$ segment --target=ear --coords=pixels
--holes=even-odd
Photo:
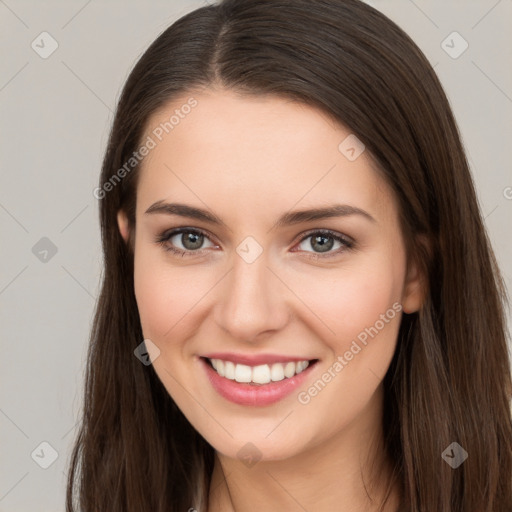
[[[414,313],[420,310],[428,293],[428,279],[420,269],[420,266],[415,258],[411,258],[408,264],[407,274],[405,279],[402,300],[403,311],[409,314]],[[423,236],[419,242],[424,248],[426,254],[430,254],[429,245],[426,239]]]
[[[121,235],[125,241],[126,242],[128,243],[130,233],[129,228],[129,224],[128,219],[124,211],[123,210],[119,210],[117,216],[118,227]]]

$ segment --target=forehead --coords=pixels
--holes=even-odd
[[[357,203],[361,207],[374,210],[380,206],[384,210],[392,205],[391,193],[366,151],[354,160],[347,158],[344,142],[354,137],[348,129],[320,110],[305,104],[274,96],[242,96],[230,91],[207,91],[185,94],[171,101],[149,119],[144,138],[151,137],[155,146],[144,159],[138,186],[138,208],[146,208],[156,200],[177,199],[223,206],[228,200],[230,209],[257,212],[274,205],[279,212],[296,205],[305,207],[336,202]]]

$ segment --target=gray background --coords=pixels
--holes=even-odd
[[[17,0],[0,0],[0,35],[3,52],[0,72],[1,148],[0,227],[1,231],[0,292],[2,341],[0,407],[0,512],[64,511],[65,475],[81,402],[86,349],[102,262],[98,220],[98,202],[91,194],[97,182],[113,111],[123,83],[137,58],[156,36],[181,15],[205,4],[201,1],[81,1],[41,2]],[[381,10],[410,34],[432,62],[448,94],[466,146],[487,227],[510,291],[512,272],[512,239],[510,235],[512,204],[511,142],[512,136],[512,43],[506,28],[512,21],[512,0],[448,1],[373,0],[367,2]],[[33,40],[47,51],[51,41],[37,37],[45,30],[58,42],[58,49],[45,60],[31,47]],[[442,43],[455,30],[470,44],[467,50],[456,58],[447,54],[461,51],[462,40],[452,36]],[[59,456],[46,470],[39,466],[51,462],[52,449],[40,443],[47,441]],[[53,255],[49,246],[48,238],[58,251]]]

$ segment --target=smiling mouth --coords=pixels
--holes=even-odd
[[[218,359],[210,359],[205,357],[201,357],[219,376],[229,380],[247,384],[254,386],[262,386],[274,382],[290,379],[301,373],[318,362],[318,359],[297,361],[293,362],[265,364],[253,366],[239,364],[229,361]]]

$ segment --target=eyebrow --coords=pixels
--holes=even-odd
[[[372,222],[378,222],[369,213],[362,209],[353,206],[341,204],[328,205],[330,206],[288,212],[282,215],[273,226],[279,228],[289,226],[305,222],[309,222],[334,217],[344,217],[352,215],[359,215]],[[196,219],[216,225],[224,225],[223,221],[215,215],[208,211],[203,209],[179,203],[170,203],[160,200],[153,204],[146,210],[145,214],[161,214],[174,215]]]

